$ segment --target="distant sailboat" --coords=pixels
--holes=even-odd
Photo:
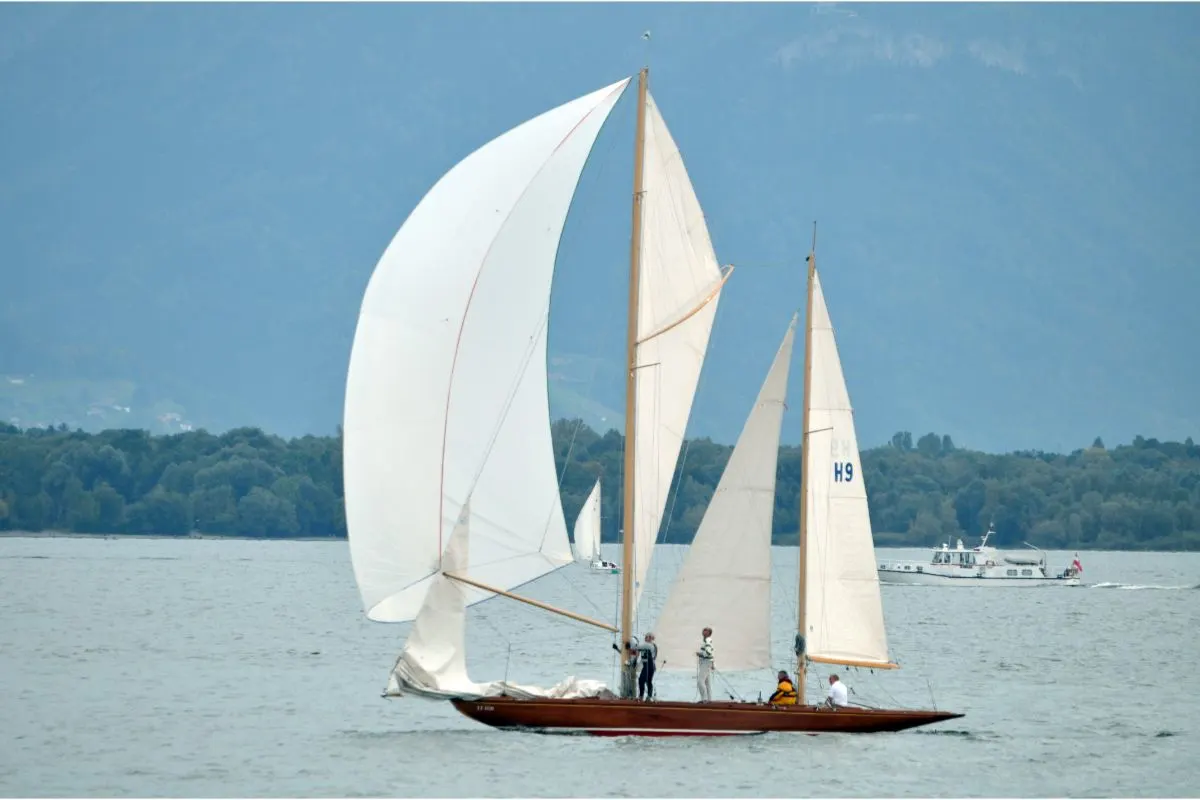
[[[573,532],[574,551],[576,560],[587,565],[590,570],[597,573],[616,574],[620,571],[617,565],[601,557],[601,488],[600,481],[598,479],[582,507],[576,520]]]
[[[622,81],[540,115],[485,145],[450,170],[419,203],[380,259],[364,297],[350,363],[344,424],[346,508],[354,573],[370,620],[414,623],[385,692],[449,700],[465,716],[502,729],[606,735],[713,735],[784,731],[888,731],[961,716],[944,712],[727,703],[640,702],[633,699],[632,669],[623,669],[619,698],[598,682],[568,678],[551,688],[471,681],[465,667],[465,615],[470,605],[497,594],[620,634],[619,642],[631,643],[633,614],[643,588],[727,270],[719,269],[701,210],[677,148],[647,87],[648,71],[638,77],[627,347],[622,577],[618,626],[515,594],[512,589],[572,562],[551,447],[545,361],[549,295],[559,238],[581,172],[602,125],[630,81]],[[878,648],[882,624],[872,562],[870,591],[856,584],[861,540],[856,516],[867,507],[842,502],[844,490],[828,487],[828,475],[806,484],[801,536],[800,663],[846,657],[837,663],[889,666]],[[809,379],[824,350],[812,350],[815,265],[810,256],[805,395],[805,467],[847,479],[857,458],[852,425],[810,445]],[[805,602],[819,605],[821,591],[845,603],[806,618]],[[813,411],[832,417],[827,397],[817,391]],[[819,558],[805,560],[806,547],[815,545]],[[825,618],[837,620],[842,630],[824,628]]]

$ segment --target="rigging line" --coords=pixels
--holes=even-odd
[[[673,521],[677,501],[681,490],[690,448],[691,440],[686,437],[686,425],[684,435],[684,451],[680,460],[670,512],[667,517],[666,524],[661,533],[661,540],[655,543],[667,543],[670,527]],[[696,389],[693,393],[693,407],[695,402],[695,398],[700,395],[709,379],[709,370],[705,370],[704,366],[707,361],[707,345],[705,351],[705,357],[701,362],[701,367],[697,379]],[[677,560],[677,567],[681,564],[687,554],[680,554]],[[710,329],[709,336],[710,342],[713,330],[716,326],[716,320],[714,316],[714,322]],[[718,486],[713,486],[713,495],[709,499],[710,504]],[[696,532],[693,530],[693,541]],[[689,412],[689,421],[692,416]],[[721,477],[718,477],[718,485]],[[732,447],[730,452],[732,456]]]
[[[566,470],[570,463],[576,438],[584,423],[582,418],[579,418],[569,444],[562,467],[558,475],[558,487],[561,499],[562,485]],[[611,156],[618,137],[610,137],[610,140],[598,159],[596,170],[596,181],[606,174],[606,169],[611,162]],[[596,378],[599,372],[601,360],[598,356],[593,356],[592,373],[588,381],[585,396],[590,400],[594,400]],[[554,514],[553,504],[547,513],[547,520],[543,535],[541,546],[544,546],[545,540],[549,533],[550,522]],[[598,327],[594,331],[593,352],[602,351],[602,347],[595,346],[603,340],[599,332],[602,328]],[[584,207],[593,208],[597,197],[585,195],[585,202],[580,206],[580,214]],[[609,122],[613,121],[614,114],[610,114]],[[547,322],[547,343],[549,335],[549,327]],[[553,287],[552,289],[551,306],[553,299]],[[571,205],[575,204],[574,196]],[[571,213],[568,209],[568,219]]]
[[[490,615],[477,612],[474,616],[481,621],[488,625],[492,630],[504,643],[510,650],[512,645],[511,641],[497,625]],[[465,595],[464,587],[455,584],[459,589]]]
[[[593,599],[580,589],[576,581],[566,575],[565,568],[560,568],[551,573],[557,575],[566,585],[569,589],[585,601],[598,616],[602,613],[602,609]]]
[[[659,524],[656,529],[654,539],[649,549],[648,562],[644,582],[649,581],[652,594],[657,598],[661,597],[659,589],[659,571],[650,569],[664,528],[663,521],[660,514]],[[656,432],[662,430],[662,398],[663,390],[661,377],[662,373],[660,367],[655,367],[657,371],[654,387],[654,428]],[[654,450],[655,460],[655,475],[661,475],[661,449],[656,446]],[[661,505],[665,511],[667,497]],[[641,627],[641,617],[639,608],[639,627]],[[665,526],[669,528],[670,522],[668,518]],[[667,488],[668,497],[670,492],[670,484]]]

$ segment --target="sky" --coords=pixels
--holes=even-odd
[[[959,444],[990,450],[1061,450],[1141,435],[1175,440],[1200,434],[1200,371],[1196,367],[1200,186],[1200,9],[1191,4],[143,4],[0,4],[0,371],[129,379],[144,405],[168,398],[210,429],[252,424],[288,435],[331,432],[338,421],[358,304],[376,259],[425,190],[471,150],[534,115],[650,66],[652,90],[683,154],[721,261],[737,267],[722,298],[688,433],[734,441],[793,312],[803,305],[802,269],[814,219],[818,221],[818,260],[864,447],[884,442],[897,430],[948,432]],[[550,344],[556,411],[588,405],[594,423],[619,417],[626,261],[633,105],[623,97],[592,154],[564,233],[552,304]],[[784,441],[799,440],[798,401],[785,418]],[[791,394],[799,398],[801,370],[793,366]]]

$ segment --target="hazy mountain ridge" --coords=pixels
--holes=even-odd
[[[811,217],[821,217],[819,260],[864,444],[884,441],[896,427],[948,431],[960,443],[997,451],[1147,433],[1181,439],[1200,430],[1194,399],[1200,389],[1188,342],[1200,339],[1200,319],[1193,314],[1200,241],[1189,220],[1200,203],[1200,164],[1183,137],[1198,126],[1197,55],[1184,47],[1195,10],[988,10],[857,7],[854,20],[795,12],[806,7],[597,9],[460,6],[26,6],[0,9],[0,374],[74,383],[33,410],[0,391],[0,419],[86,424],[93,404],[122,405],[153,420],[167,412],[214,430],[254,424],[286,433],[329,432],[338,421],[354,319],[369,272],[395,230],[428,187],[459,158],[513,124],[630,71],[642,56],[636,32],[655,29],[652,85],[685,156],[721,260],[738,266],[723,296],[688,435],[735,439],[792,311],[803,304],[800,273]],[[600,139],[564,235],[551,318],[550,363],[553,416],[582,416],[592,425],[620,424],[624,272],[628,246],[628,103],[625,97]],[[1104,51],[1104,30],[1120,30],[1128,43],[1118,64]],[[1018,62],[1006,61],[1032,29],[1060,50],[1028,46]],[[594,33],[587,42],[555,35],[582,24]],[[114,383],[135,388],[127,397],[110,397]],[[796,439],[793,401],[784,440]]]

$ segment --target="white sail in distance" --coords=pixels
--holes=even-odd
[[[600,555],[601,529],[601,482],[597,480],[582,507],[576,520],[573,531],[575,554],[577,560],[589,563],[599,560]]]

